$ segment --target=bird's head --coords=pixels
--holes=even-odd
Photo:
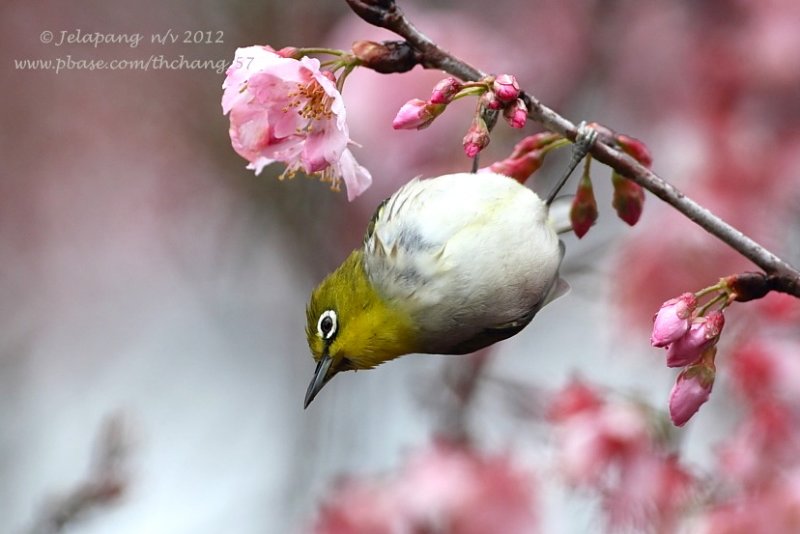
[[[381,297],[370,282],[364,270],[362,251],[356,250],[313,291],[306,311],[307,317],[306,333],[309,346],[317,366],[305,397],[304,406],[307,407],[326,383],[339,372],[351,370],[370,369],[386,361],[418,350],[416,343],[418,337],[410,316],[395,302],[390,302]]]

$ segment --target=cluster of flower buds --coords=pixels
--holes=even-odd
[[[598,210],[589,171],[592,158],[586,157],[583,175],[574,198],[570,214],[573,230],[578,238],[582,238],[594,224],[598,217]],[[629,179],[614,171],[612,175],[613,196],[612,205],[620,219],[632,226],[636,224],[641,217],[645,197],[643,188]],[[590,126],[597,131],[604,140],[615,145],[643,165],[649,168],[652,164],[652,158],[645,144],[632,137],[617,133],[606,127],[593,122]]]
[[[470,95],[478,95],[479,99],[476,114],[463,140],[464,152],[473,159],[489,142],[489,132],[494,119],[488,120],[486,112],[501,112],[506,121],[514,128],[523,128],[527,121],[528,109],[521,95],[521,89],[515,77],[509,74],[502,74],[495,77],[489,77],[476,82],[464,82],[452,77],[445,78],[435,85],[429,100],[413,99],[405,103],[398,112],[393,121],[393,129],[421,129],[430,125],[446,108],[453,100]]]
[[[524,138],[516,144],[511,154],[506,158],[481,169],[478,172],[491,172],[501,174],[513,178],[521,183],[525,183],[532,174],[541,167],[545,156],[549,151],[565,142],[559,134],[548,132],[541,132]]]
[[[709,398],[715,378],[715,364],[716,346],[725,322],[722,310],[730,303],[731,299],[729,287],[723,282],[694,294],[688,292],[665,302],[656,314],[651,335],[651,344],[655,347],[667,348],[667,367],[683,367],[671,392],[669,402],[670,417],[675,425],[682,426],[690,419]],[[706,305],[698,309],[698,297],[717,293]],[[710,306],[721,302],[721,308],[710,310]]]
[[[645,196],[643,188],[634,182],[614,171],[612,175],[613,195],[612,204],[620,219],[632,226],[637,223],[641,215]],[[613,132],[612,136],[615,144],[624,152],[649,169],[652,164],[652,158],[646,145],[637,139],[626,135]]]

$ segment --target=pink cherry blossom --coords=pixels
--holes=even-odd
[[[704,534],[788,533],[798,532],[798,510],[800,510],[800,468],[783,469],[781,474],[772,480],[730,500],[711,507],[697,523],[697,527],[692,531]]]
[[[735,348],[730,358],[732,383],[743,397],[752,404],[763,399],[776,398],[781,399],[790,404],[800,404],[800,361],[797,357],[800,352],[800,340],[789,336],[778,336],[774,331],[766,335],[754,336]]]
[[[610,531],[655,532],[677,532],[683,514],[691,503],[695,481],[691,474],[679,463],[676,457],[652,448],[641,450],[621,465],[618,483],[607,488],[601,495],[603,507],[607,515]],[[625,526],[631,527],[626,531]]]
[[[547,418],[554,423],[560,423],[568,420],[577,414],[586,413],[596,414],[605,403],[600,391],[580,379],[573,379],[559,390],[556,393],[550,402],[547,411]]]
[[[378,534],[444,531],[461,534],[482,534],[486,532],[501,532],[509,534],[526,534],[538,531],[538,520],[535,507],[535,494],[531,478],[505,455],[484,455],[468,447],[444,442],[436,442],[431,446],[417,452],[393,476],[356,479],[352,478],[340,483],[322,508],[312,532],[316,534],[359,534],[368,532]]]
[[[724,325],[724,315],[718,311],[711,311],[706,316],[693,320],[687,332],[668,347],[667,362],[667,367],[682,367],[697,361],[705,350],[716,343]]]
[[[640,404],[622,399],[604,398],[597,389],[579,380],[574,380],[555,394],[548,409],[548,419],[553,423],[558,455],[557,464],[563,476],[572,484],[598,493],[612,532],[626,526],[636,531],[652,530],[662,532],[672,532],[692,493],[694,478],[660,444],[646,410]]]
[[[336,188],[344,181],[350,201],[370,186],[371,177],[368,171],[357,163],[348,148],[350,141],[343,100],[329,74],[321,70],[318,59],[304,57],[299,60],[282,56],[265,46],[251,46],[237,49],[234,61],[226,73],[222,103],[223,112],[230,115],[230,136],[234,150],[249,162],[247,168],[259,173],[268,165],[277,161],[288,165],[284,175],[292,177],[298,170],[310,175],[316,174]]]
[[[787,404],[771,399],[761,399],[754,404],[744,418],[718,450],[718,471],[724,481],[746,487],[755,487],[778,476],[788,466],[797,464],[797,451],[800,446],[800,433],[798,433],[798,416],[793,404]]]
[[[555,395],[548,409],[548,417],[555,425],[555,432],[559,453],[559,465],[566,478],[573,484],[596,484],[610,467],[626,463],[629,459],[639,455],[648,445],[648,427],[644,411],[629,403],[605,401],[599,391],[579,380],[573,380]]]
[[[714,369],[703,364],[689,367],[680,373],[670,394],[669,405],[670,418],[676,426],[683,426],[699,409],[709,399],[714,381]]]
[[[654,317],[653,329],[651,336],[651,344],[656,347],[664,347],[672,343],[684,335],[689,328],[689,319],[697,304],[695,296],[691,293],[687,292],[676,298],[671,299],[663,303],[661,307]]]

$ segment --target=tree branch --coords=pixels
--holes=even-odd
[[[770,289],[800,298],[800,271],[684,194],[675,187],[617,148],[601,135],[590,151],[592,156],[646,189],[751,261],[765,272],[770,281]],[[393,0],[345,0],[355,13],[371,24],[388,29],[403,38],[413,50],[416,63],[428,69],[440,69],[465,81],[475,81],[487,76],[484,72],[470,65],[438,46],[413,25]],[[547,129],[575,141],[576,125],[543,104],[532,95],[523,92],[522,97],[528,107],[529,117]]]
[[[100,429],[94,463],[88,477],[69,492],[61,497],[51,499],[43,511],[42,515],[30,530],[30,534],[53,534],[65,531],[91,510],[104,507],[119,501],[127,489],[128,482],[124,469],[128,449],[121,416],[117,415],[107,420]]]

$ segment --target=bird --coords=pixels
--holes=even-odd
[[[549,205],[529,188],[506,176],[492,173],[457,173],[426,179],[413,179],[379,205],[367,227],[362,247],[354,251],[313,290],[307,309],[307,340],[317,366],[305,398],[306,408],[330,379],[342,371],[369,369],[408,353],[467,354],[511,337],[527,326],[542,307],[568,292],[569,285],[558,276],[565,249],[558,236],[556,222],[549,218]]]

